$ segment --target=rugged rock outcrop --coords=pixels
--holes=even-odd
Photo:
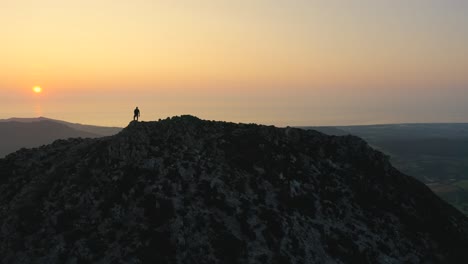
[[[5,263],[291,263],[468,263],[468,221],[465,216],[441,200],[421,183],[393,168],[384,155],[372,149],[362,140],[352,136],[336,137],[299,129],[204,121],[188,115],[155,122],[133,122],[118,135],[106,138],[61,140],[37,149],[19,151],[0,160],[0,255]]]

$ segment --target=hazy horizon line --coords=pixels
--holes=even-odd
[[[238,122],[230,120],[217,120],[205,118],[201,118],[195,115],[191,115],[203,120],[218,121],[230,122],[235,123],[240,123],[251,124],[253,123],[263,125],[271,125],[279,127],[295,127],[299,128],[314,127],[352,127],[379,126],[402,125],[445,125],[468,124],[468,121],[462,122],[452,122],[448,121],[432,122],[404,122],[400,123],[396,122],[384,123],[374,123],[364,124],[360,123],[354,124],[327,125],[315,124],[317,125],[277,125],[259,122],[252,122],[244,121]],[[52,118],[44,116],[32,117],[19,117],[11,116],[13,117],[0,118],[0,122],[15,122],[14,118],[15,119],[47,119],[53,121],[60,121],[69,123],[74,124],[94,126],[108,127],[117,128],[124,128],[127,126],[111,125],[111,126],[93,123],[94,122],[86,123],[78,122],[67,120]],[[161,120],[174,117],[181,116],[183,115],[175,115],[162,118],[158,118]],[[158,119],[153,120],[141,120],[138,122],[154,122],[158,121]],[[133,122],[129,118],[129,123]],[[184,115],[190,115],[189,113]]]

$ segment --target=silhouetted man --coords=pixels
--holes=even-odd
[[[136,121],[134,120],[138,121],[138,119],[140,116],[140,111],[137,106],[134,111],[134,116],[133,120]]]

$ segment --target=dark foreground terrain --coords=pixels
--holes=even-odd
[[[133,122],[119,134],[104,138],[59,140],[50,145],[32,150],[22,150],[0,160],[0,255],[4,263],[468,263],[468,218],[432,193],[425,185],[393,168],[385,155],[372,149],[361,139],[351,136],[336,137],[299,129],[205,121],[189,116],[182,116],[155,122]]]
[[[391,163],[399,170],[418,179],[427,185],[438,195],[468,216],[468,123],[441,123],[437,124],[402,124],[355,126],[327,127],[312,127],[310,128],[331,135],[345,135],[350,134],[358,136],[364,139],[372,146],[390,156]]]

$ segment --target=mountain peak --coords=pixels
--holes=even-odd
[[[62,140],[35,150],[17,152],[0,161],[0,254],[6,262],[57,262],[63,260],[88,262],[181,263],[352,263],[452,262],[468,260],[465,251],[468,244],[468,225],[467,218],[437,197],[421,183],[393,168],[385,155],[373,149],[361,139],[353,136],[327,136],[318,132],[291,128],[209,121],[187,115],[151,122],[132,122],[119,134],[107,138]]]

